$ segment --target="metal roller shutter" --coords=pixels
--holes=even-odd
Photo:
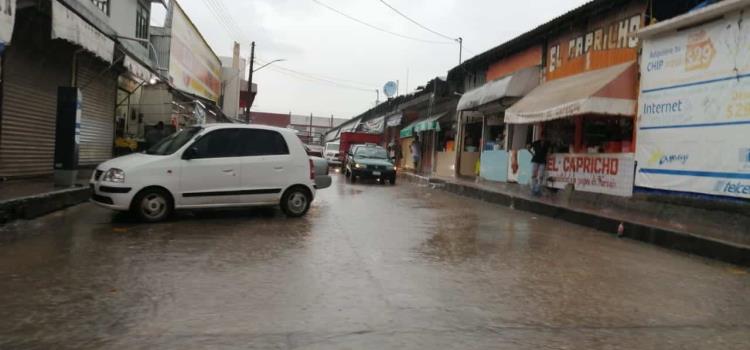
[[[77,70],[77,86],[81,89],[83,97],[81,125],[81,138],[79,158],[79,164],[83,166],[96,165],[111,158],[114,141],[115,121],[115,103],[117,88],[117,76],[111,69],[107,69],[108,65],[86,54],[81,54],[78,59]]]
[[[22,43],[11,47],[5,52],[2,115],[0,130],[0,176],[13,177],[47,175],[53,173],[53,167],[58,86],[70,85],[70,61],[65,59],[67,52],[60,52],[58,57],[52,58],[42,53],[24,49]]]

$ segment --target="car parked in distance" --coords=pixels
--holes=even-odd
[[[323,157],[323,148],[322,146],[314,145],[304,144],[306,151],[309,156],[318,157]]]
[[[328,162],[332,166],[341,166],[341,161],[339,157],[339,150],[340,144],[337,142],[327,142],[325,148],[324,153],[324,157]]]
[[[317,189],[331,185],[325,168],[325,175],[316,174],[315,160],[308,156],[302,143],[295,133],[287,129],[258,125],[213,124],[186,128],[164,139],[144,153],[133,154],[113,159],[98,165],[89,184],[93,190],[92,201],[102,206],[119,211],[131,211],[145,221],[153,222],[165,219],[176,209],[189,209],[279,205],[290,218],[306,215]]]
[[[380,180],[382,184],[387,180],[392,184],[396,183],[397,168],[391,161],[388,156],[387,152],[383,147],[373,144],[364,144],[362,145],[353,145],[349,151],[345,165],[344,174],[353,182],[360,178],[374,178]]]

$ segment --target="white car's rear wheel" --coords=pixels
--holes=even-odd
[[[312,198],[308,190],[302,187],[295,187],[288,190],[282,197],[280,205],[282,210],[287,216],[294,217],[300,217],[306,214],[310,206]]]

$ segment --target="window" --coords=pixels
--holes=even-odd
[[[237,129],[222,129],[213,131],[199,138],[191,147],[197,150],[194,159],[220,158],[233,157],[238,156],[238,137],[239,133]]]
[[[105,14],[109,17],[110,12],[109,10],[110,0],[91,0],[91,2]]]
[[[244,156],[284,155],[289,154],[288,146],[283,136],[278,132],[269,130],[253,129],[240,130],[240,144],[241,142],[240,154]]]
[[[200,127],[191,127],[183,130],[170,136],[165,138],[154,146],[147,150],[146,154],[155,155],[169,155],[174,153],[193,138],[196,134],[203,129]]]
[[[136,37],[143,39],[148,39],[149,35],[150,11],[150,5],[147,1],[139,0],[136,15]],[[147,44],[143,43],[144,47]]]

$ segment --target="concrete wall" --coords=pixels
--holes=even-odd
[[[78,4],[77,8],[82,8],[86,10],[83,16],[91,20],[93,18],[95,23],[103,23],[113,29],[118,36],[131,37],[135,37],[136,31],[136,13],[138,6],[138,0],[110,0],[110,11],[109,16],[103,12],[90,0],[72,0]],[[125,48],[143,60],[148,62],[149,56],[149,49],[138,42],[127,40],[120,40]],[[151,0],[146,0],[146,3],[150,5]]]
[[[168,125],[171,118],[173,108],[172,104],[173,98],[172,94],[169,92],[165,84],[160,84],[153,86],[143,86],[144,91],[140,100],[140,112],[144,114],[143,124],[148,125],[153,125],[161,121]]]
[[[233,61],[232,57],[220,57],[222,64],[222,75],[223,97],[223,102],[222,109],[225,115],[232,117],[237,117],[240,113],[240,93],[243,81],[242,77],[245,73],[244,69],[246,62],[244,59],[240,59],[239,64],[239,68],[232,67]]]

